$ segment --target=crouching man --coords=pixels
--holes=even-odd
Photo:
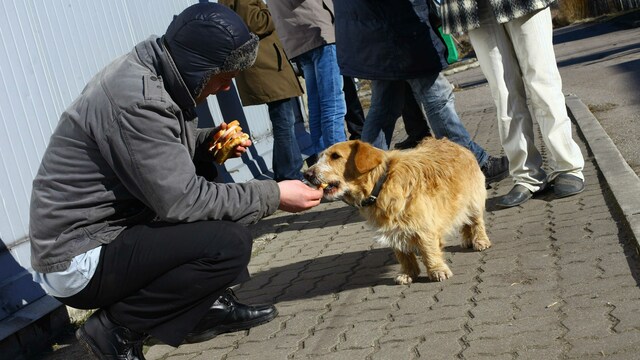
[[[273,305],[243,305],[228,287],[248,279],[247,265],[251,256],[252,238],[245,226],[280,209],[292,212],[303,211],[319,204],[323,191],[308,187],[299,181],[255,181],[239,184],[221,184],[212,182],[199,175],[198,166],[213,166],[208,146],[212,134],[225,127],[198,130],[195,107],[210,95],[229,89],[233,77],[254,63],[259,40],[229,8],[213,3],[202,3],[191,6],[175,17],[162,37],[153,36],[135,46],[131,52],[116,59],[90,80],[80,95],[62,115],[45,152],[33,186],[30,215],[30,232],[34,278],[50,294],[66,305],[82,309],[98,309],[77,332],[78,339],[99,358],[143,359],[142,342],[150,335],[172,346],[207,340],[221,333],[246,329],[272,320],[278,313]],[[240,156],[252,142],[248,139],[235,147],[234,156]]]

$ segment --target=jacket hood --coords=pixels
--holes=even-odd
[[[250,32],[240,17],[234,12],[225,6],[214,3],[199,3],[189,7],[174,18],[163,37],[163,42],[167,48],[173,60],[189,91],[194,98],[198,97],[211,76],[224,72],[241,71],[251,66],[254,62],[257,55],[258,43],[258,37]]]

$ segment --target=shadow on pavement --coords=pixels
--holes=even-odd
[[[593,53],[583,56],[574,57],[557,63],[559,68],[573,65],[589,63],[587,65],[595,63],[599,61],[611,60],[617,58],[623,57],[635,53],[640,52],[640,42],[628,45],[627,46],[611,48],[601,52]]]
[[[290,231],[298,231],[302,225],[306,229],[319,229],[334,225],[338,223],[344,225],[362,222],[363,220],[356,209],[348,206],[338,208],[329,210],[330,214],[325,210],[311,210],[296,214],[287,214],[280,216],[275,216],[264,218],[257,223],[250,226],[254,237],[259,237],[266,234]]]

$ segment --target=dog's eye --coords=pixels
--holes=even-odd
[[[333,153],[330,155],[331,159],[335,160],[341,158],[341,155],[337,153],[333,152],[335,153]]]

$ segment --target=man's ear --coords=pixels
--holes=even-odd
[[[383,151],[374,147],[370,144],[359,140],[355,140],[353,146],[353,150],[356,170],[361,174],[365,174],[369,172],[378,166],[383,162]]]

